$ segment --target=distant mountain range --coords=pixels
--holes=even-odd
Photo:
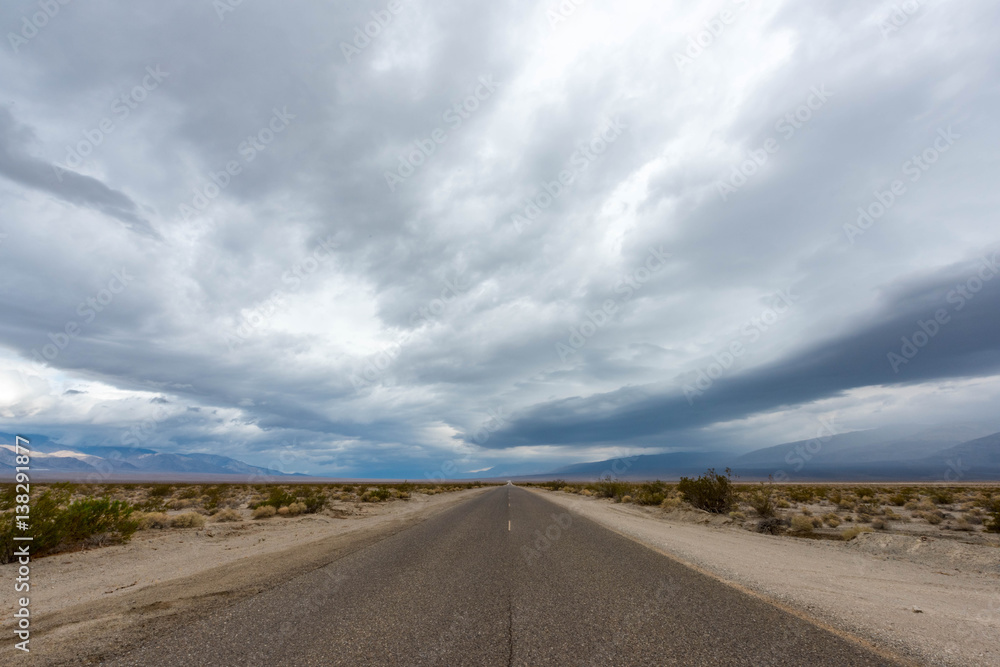
[[[570,480],[592,480],[610,475],[620,479],[674,479],[701,474],[710,467],[722,472],[727,466],[744,481],[773,478],[777,481],[953,481],[1000,480],[1000,433],[986,424],[955,424],[930,427],[917,425],[893,426],[845,433],[776,445],[741,454],[727,451],[686,451],[612,459],[564,466],[542,474],[517,474],[518,463],[483,471],[477,475],[458,473],[457,478],[538,480],[560,478]],[[105,481],[218,480],[227,481],[236,477],[285,477],[289,482],[321,480],[250,465],[235,459],[219,455],[163,453],[143,448],[107,446],[67,446],[40,435],[25,435],[31,442],[33,473],[44,479],[86,480],[96,473]],[[0,434],[0,475],[7,477],[14,469],[14,434]]]
[[[771,475],[777,481],[947,481],[1000,480],[1000,434],[988,426],[976,424],[929,426],[895,426],[826,436],[763,448],[742,455],[724,452],[678,452],[599,461],[568,466],[532,478],[595,479],[609,474],[620,479],[673,479],[700,474],[710,467],[720,472],[728,467],[742,479],[765,479]]]
[[[283,472],[250,465],[229,457],[207,454],[180,454],[164,453],[142,448],[106,446],[66,446],[41,435],[24,435],[30,442],[32,471],[50,477],[60,477],[83,479],[96,472],[109,479],[125,477],[143,477],[149,474],[200,475],[284,476]],[[14,434],[0,433],[0,467],[0,472],[12,470],[15,465]]]

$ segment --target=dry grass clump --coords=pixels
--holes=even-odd
[[[812,533],[815,527],[812,518],[802,515],[796,515],[791,518],[791,530],[793,533],[804,534]]]
[[[841,538],[846,541],[849,541],[855,538],[862,533],[869,533],[874,532],[873,529],[867,526],[855,526],[845,530],[840,533]]]
[[[829,513],[823,516],[823,520],[829,527],[833,528],[837,528],[842,523],[840,518],[837,514],[833,513]]]
[[[306,512],[306,504],[298,502],[294,502],[288,505],[278,508],[277,514],[281,516],[297,516]]]
[[[138,530],[158,529],[162,529],[170,527],[170,518],[166,513],[158,512],[139,512],[134,515],[138,522]]]
[[[233,522],[243,520],[239,512],[233,509],[223,509],[213,515],[213,520],[217,522]]]
[[[185,512],[171,518],[170,523],[171,527],[176,528],[202,528],[205,524],[205,517],[195,512]]]
[[[276,508],[270,505],[262,505],[254,509],[252,515],[252,519],[266,519],[275,516],[277,512]]]
[[[683,502],[681,498],[677,496],[666,497],[661,503],[660,506],[663,509],[668,511],[676,509],[681,506],[682,502]]]

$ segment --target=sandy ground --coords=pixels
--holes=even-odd
[[[128,544],[55,555],[33,560],[31,567],[31,655],[13,649],[13,640],[0,644],[0,664],[63,664],[88,664],[183,622],[275,585],[412,525],[487,489],[475,489],[427,496],[417,493],[410,500],[351,507],[355,514],[341,519],[326,514],[229,523],[209,523],[202,529],[141,530]],[[12,637],[15,596],[12,584],[0,593],[1,635]],[[17,564],[0,565],[0,581],[13,582]]]
[[[558,492],[534,491],[615,531],[672,556],[715,577],[773,601],[792,611],[920,664],[949,665],[1000,665],[1000,547],[932,538],[867,533],[850,542],[761,535],[733,526],[730,519],[689,511],[670,512]]]

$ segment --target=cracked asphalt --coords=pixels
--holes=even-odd
[[[522,489],[506,485],[477,496],[437,516],[279,586],[273,587],[104,663],[111,665],[527,665],[887,665],[896,664],[861,646],[697,572]]]

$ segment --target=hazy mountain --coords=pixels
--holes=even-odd
[[[126,447],[102,446],[70,446],[62,445],[44,436],[29,435],[32,471],[63,472],[74,475],[96,473],[159,473],[237,475],[284,475],[280,472],[255,466],[224,456],[198,453],[190,454],[162,453],[150,449]],[[14,438],[12,434],[0,433],[0,460],[0,468],[7,469],[15,466]]]
[[[828,465],[852,465],[887,461],[913,462],[955,445],[990,434],[997,430],[989,425],[977,424],[957,424],[928,427],[922,425],[894,426],[834,435],[823,438],[786,443],[753,451],[736,459],[733,467],[748,468],[772,468],[776,470],[800,463],[807,463],[810,467]]]
[[[577,479],[595,479],[609,473],[621,479],[668,479],[699,474],[711,466],[720,472],[730,466],[736,475],[749,479],[765,478],[773,474],[778,481],[835,480],[928,480],[951,481],[982,479],[1000,479],[1000,433],[990,433],[990,424],[957,424],[930,427],[923,425],[894,426],[834,435],[822,439],[802,440],[759,449],[743,455],[735,455],[722,452],[686,452],[641,456],[625,460],[617,459],[578,464],[554,470],[539,477]]]
[[[964,476],[975,477],[977,473],[984,471],[1000,471],[1000,433],[995,433],[990,435],[950,447],[922,460],[921,463],[938,466],[945,469],[951,469]]]
[[[549,475],[571,479],[595,479],[609,475],[623,479],[636,477],[643,478],[667,478],[703,472],[706,468],[733,456],[723,452],[675,452],[663,454],[646,455],[575,464],[552,471]]]

